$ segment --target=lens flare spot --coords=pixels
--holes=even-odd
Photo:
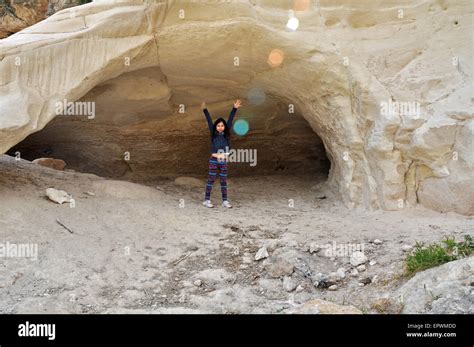
[[[260,88],[257,87],[250,90],[249,90],[247,99],[248,99],[251,104],[256,105],[260,105],[264,103],[266,98],[265,92]]]
[[[276,67],[282,64],[282,63],[284,59],[284,52],[279,49],[274,49],[270,52],[267,63],[272,67]]]
[[[247,134],[249,130],[249,124],[246,120],[240,119],[236,121],[233,126],[233,129],[236,134],[240,136],[243,136]]]
[[[310,4],[310,0],[294,0],[293,3],[293,9],[296,11],[305,11],[309,8]]]
[[[287,28],[293,31],[296,31],[298,29],[299,25],[299,20],[297,18],[293,17],[289,19],[287,23]]]

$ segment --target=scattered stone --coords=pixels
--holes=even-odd
[[[373,266],[377,264],[377,261],[373,260],[372,259],[369,263],[370,266]]]
[[[402,251],[404,252],[408,252],[412,250],[413,248],[413,246],[409,245],[403,245],[402,247]]]
[[[290,312],[290,313],[301,314],[363,314],[360,310],[353,306],[345,305],[340,305],[327,301],[319,299],[314,299],[307,302]]]
[[[233,249],[233,253],[232,253],[234,256],[238,256],[240,253],[239,247],[237,246],[236,245]]]
[[[66,165],[65,161],[61,160],[62,159],[46,158],[40,158],[33,160],[32,163],[46,167],[53,169],[62,171],[64,170]]]
[[[261,247],[257,252],[255,256],[255,260],[258,261],[262,259],[268,258],[269,255],[267,250],[266,247]]]
[[[199,280],[195,280],[193,283],[195,286],[200,287],[202,285],[202,281],[198,279]]]
[[[317,252],[321,249],[319,245],[319,244],[315,243],[317,242],[312,242],[309,246],[309,252],[312,254]]]
[[[371,280],[372,283],[377,284],[379,281],[379,277],[378,275],[374,275]]]
[[[313,286],[317,288],[324,289],[329,287],[330,285],[329,281],[327,276],[321,273],[319,273],[313,277]]]
[[[299,258],[297,258],[294,266],[294,270],[304,277],[307,278],[311,278],[312,276],[312,272],[309,266],[303,261]]]
[[[365,285],[370,284],[372,280],[371,279],[370,277],[366,277],[362,279],[358,282],[361,283],[363,283]]]
[[[335,284],[330,286],[329,285],[328,290],[332,291],[336,291],[338,288],[339,287]]]
[[[379,245],[383,243],[381,240],[377,239],[376,238],[373,242],[374,244]]]
[[[362,287],[366,285],[365,284],[360,282],[357,284]]]
[[[356,269],[352,269],[351,273],[349,274],[353,277],[355,277],[359,275],[359,271]]]
[[[285,276],[289,276],[293,273],[294,269],[294,265],[285,260],[281,258],[276,257],[274,258],[270,258],[266,264],[265,263],[265,268],[269,276],[273,278],[280,278]]]
[[[400,314],[403,308],[403,305],[399,302],[395,302],[394,300],[387,298],[381,298],[372,303],[371,307],[379,313],[390,314]]]
[[[356,268],[358,272],[362,272],[366,270],[366,266],[364,265],[360,265],[356,267]]]
[[[336,272],[340,280],[344,279],[346,275],[345,274],[345,269],[343,268],[339,268]]]
[[[285,291],[290,292],[291,292],[296,289],[298,285],[296,281],[290,277],[289,276],[285,276],[283,279],[283,287]]]
[[[362,264],[368,261],[368,259],[363,252],[359,251],[356,251],[351,255],[350,262],[352,266],[357,266]]]
[[[54,188],[47,188],[46,190],[46,194],[47,196],[50,200],[59,204],[64,204],[62,203],[67,202],[69,203],[73,201],[73,199],[71,195],[70,195],[66,192],[62,190],[58,190]]]
[[[337,283],[340,279],[339,275],[335,272],[331,272],[327,277],[327,282],[331,285]]]
[[[90,196],[95,196],[95,193],[94,193],[90,191],[88,191],[86,192],[83,193]]]
[[[295,291],[298,293],[304,291],[305,288],[301,284],[297,286]]]

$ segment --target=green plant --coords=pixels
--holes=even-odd
[[[406,258],[406,271],[409,276],[417,272],[455,260],[468,256],[474,251],[474,243],[471,236],[467,235],[464,237],[464,241],[456,242],[454,237],[448,237],[440,243],[435,243],[431,244],[424,248],[421,243],[417,242],[413,250]]]

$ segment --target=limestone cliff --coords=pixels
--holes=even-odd
[[[305,121],[321,140],[331,162],[329,185],[349,207],[360,206],[393,210],[419,203],[435,210],[474,214],[474,177],[472,62],[473,3],[469,0],[451,1],[420,0],[388,1],[331,0],[309,1],[246,0],[229,2],[213,1],[102,1],[62,10],[41,22],[0,41],[0,152],[4,153],[27,137],[53,121],[49,136],[62,136],[66,130],[76,135],[62,139],[78,145],[88,143],[79,155],[99,167],[112,158],[119,162],[124,151],[131,148],[143,157],[135,169],[139,171],[141,163],[156,160],[160,152],[146,146],[147,141],[156,137],[174,138],[175,143],[186,143],[180,137],[203,130],[200,100],[207,100],[216,113],[225,114],[233,98],[242,98],[250,110],[247,119],[255,131],[269,137],[304,135],[302,145],[311,141],[301,122]],[[96,101],[97,118],[68,120],[55,114],[55,104],[64,101]],[[191,154],[186,165],[193,165],[194,147],[191,143],[182,150]],[[299,19],[298,28],[288,29],[289,16]],[[302,155],[281,150],[284,155],[307,159]],[[272,148],[263,147],[259,154],[263,159]],[[129,143],[123,147],[121,141],[126,138]]]

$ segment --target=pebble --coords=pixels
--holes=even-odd
[[[285,276],[283,279],[283,287],[287,292],[291,292],[297,288],[298,284],[295,280],[288,276]]]
[[[267,258],[269,255],[267,250],[266,247],[261,247],[257,252],[255,256],[255,259],[256,261]]]
[[[202,285],[202,281],[198,279],[199,280],[195,280],[193,283],[195,286],[200,287]]]
[[[366,270],[366,266],[364,265],[360,265],[355,268],[360,272],[362,272]]]
[[[338,288],[338,286],[336,285],[332,285],[327,289],[331,291],[336,291]]]
[[[363,252],[357,251],[353,253],[350,258],[350,262],[352,266],[357,266],[362,264],[368,261],[368,259]]]
[[[312,254],[317,252],[321,249],[319,245],[319,244],[315,243],[317,242],[312,242],[309,247],[309,252]]]

